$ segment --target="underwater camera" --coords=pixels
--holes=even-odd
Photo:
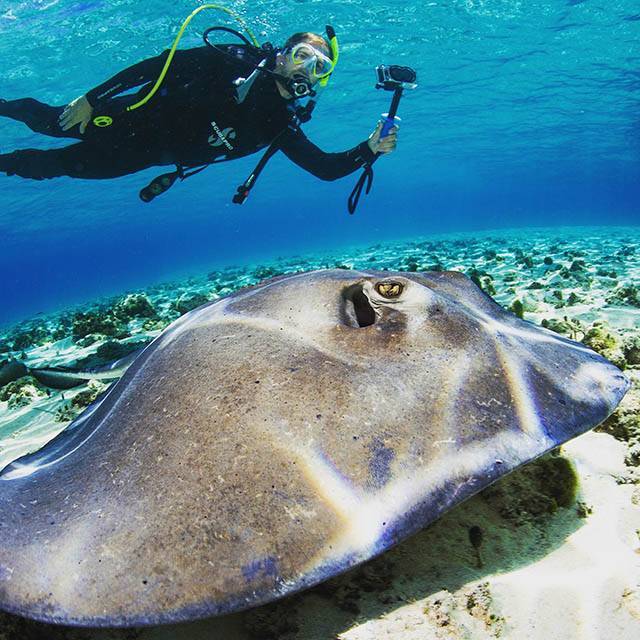
[[[415,84],[417,75],[415,71],[409,67],[396,65],[378,65],[375,70],[378,81],[375,88],[382,88],[386,90],[394,90],[401,85],[405,88],[415,88]]]

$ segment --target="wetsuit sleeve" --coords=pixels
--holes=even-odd
[[[121,71],[105,82],[92,89],[86,93],[86,97],[90,104],[94,107],[99,101],[111,98],[127,90],[157,79],[162,69],[168,54],[168,50],[158,56],[144,60]]]
[[[327,153],[323,151],[309,140],[300,129],[290,130],[284,136],[281,142],[280,147],[287,157],[299,166],[322,180],[332,181],[353,173],[359,168],[372,162],[376,155],[370,150],[366,141],[347,151],[336,153]]]

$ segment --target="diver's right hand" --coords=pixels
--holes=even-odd
[[[59,118],[59,123],[63,131],[66,131],[79,123],[79,130],[82,135],[91,119],[93,113],[93,109],[86,97],[83,95],[70,102],[65,108]]]

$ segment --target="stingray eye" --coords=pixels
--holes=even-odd
[[[401,283],[395,282],[383,282],[377,284],[375,288],[378,293],[383,297],[388,298],[396,298],[400,296],[402,292],[404,287]]]

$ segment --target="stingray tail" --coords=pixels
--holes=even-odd
[[[139,354],[141,350],[136,350],[126,356],[106,365],[85,370],[80,370],[69,367],[30,368],[29,373],[44,386],[60,390],[68,389],[85,384],[90,380],[97,380],[108,381],[120,378]]]
[[[112,381],[121,377],[142,349],[138,349],[124,357],[106,365],[84,369],[61,366],[55,367],[30,367],[17,360],[10,360],[0,367],[0,388],[26,375],[31,375],[44,386],[58,390],[67,390],[85,384],[90,380]]]

